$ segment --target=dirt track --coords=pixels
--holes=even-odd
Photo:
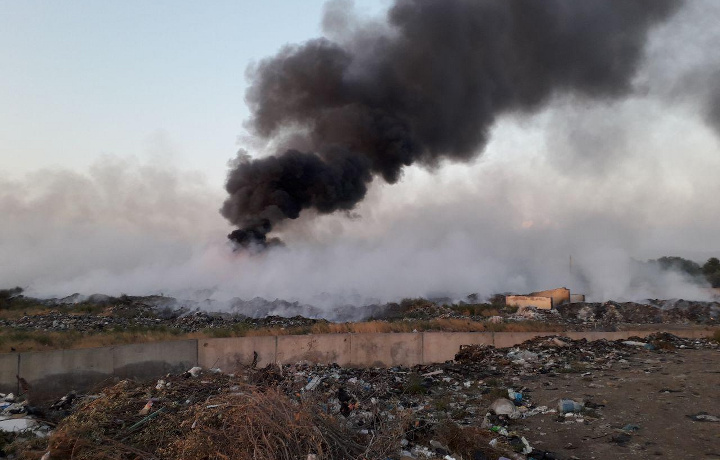
[[[688,459],[720,459],[720,423],[692,421],[688,415],[706,412],[716,416],[720,415],[720,350],[681,350],[666,354],[641,352],[628,358],[626,363],[617,364],[610,369],[595,371],[590,375],[582,376],[578,374],[532,375],[521,378],[521,384],[533,390],[531,394],[536,404],[554,406],[559,398],[585,399],[605,406],[598,409],[599,419],[584,417],[585,422],[578,422],[574,416],[560,422],[557,414],[538,415],[520,421],[520,430],[535,447],[559,453],[564,458],[595,459],[630,459],[653,458]],[[618,430],[628,425],[637,425],[640,429],[628,436]]]

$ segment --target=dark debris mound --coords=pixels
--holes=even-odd
[[[485,368],[508,366],[544,373],[553,372],[563,372],[604,367],[614,362],[625,359],[631,354],[642,350],[648,352],[661,352],[682,349],[716,348],[718,344],[706,339],[697,339],[681,338],[669,333],[655,333],[644,338],[636,337],[613,341],[603,339],[592,341],[585,339],[575,340],[560,336],[552,336],[536,337],[510,349],[498,349],[488,345],[462,345],[454,360],[465,365],[481,366]]]
[[[645,303],[608,301],[603,303],[592,303],[588,302],[560,304],[556,308],[562,319],[566,322],[572,324],[592,324],[605,327],[618,324],[675,324],[684,323],[707,324],[718,324],[720,320],[720,302],[710,301],[666,300],[649,300]]]

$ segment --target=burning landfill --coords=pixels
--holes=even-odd
[[[0,457],[19,459],[296,459],[422,459],[471,460],[652,458],[720,458],[720,379],[718,338],[687,339],[661,331],[642,339],[586,341],[546,335],[507,349],[480,345],[462,346],[452,361],[411,367],[355,368],[299,362],[256,366],[257,362],[228,369],[195,367],[151,381],[118,380],[87,393],[72,392],[52,403],[34,399],[31,384],[17,374],[17,393],[0,395]],[[350,2],[331,2],[324,23],[328,37],[285,48],[251,68],[246,98],[251,115],[247,127],[258,145],[264,142],[272,155],[254,158],[241,150],[228,175],[222,214],[236,229],[229,236],[238,250],[260,251],[283,244],[275,234],[298,217],[354,211],[375,179],[396,184],[407,166],[419,165],[431,170],[446,161],[471,161],[483,152],[498,118],[508,114],[536,114],[554,100],[569,98],[585,103],[623,100],[645,85],[638,76],[650,31],[670,18],[683,4],[678,0],[548,0],[542,1],[394,0],[384,23],[364,23],[348,11]],[[234,299],[224,303],[181,301],[162,296],[140,297],[75,296],[51,300],[25,299],[17,291],[1,299],[9,311],[0,320],[0,345],[14,351],[36,351],[64,333],[60,346],[92,336],[112,339],[112,332],[161,330],[176,337],[186,333],[228,338],[259,328],[271,333],[354,332],[354,321],[371,320],[384,331],[601,331],[663,325],[670,329],[716,326],[720,320],[719,302],[649,300],[645,303],[542,300],[548,307],[450,299],[416,299],[389,304],[327,310],[295,302]],[[717,129],[719,110],[704,108],[711,126]],[[698,84],[714,85],[714,78],[695,78]]]
[[[270,364],[262,369],[250,364],[233,369],[193,369],[150,382],[120,381],[85,396],[72,392],[49,406],[37,406],[22,396],[3,395],[0,429],[5,431],[4,457],[22,459],[330,459],[523,459],[648,458],[659,455],[669,458],[710,458],[718,455],[717,423],[720,419],[717,403],[720,373],[705,366],[717,362],[720,343],[705,339],[682,339],[663,332],[643,339],[591,342],[552,336],[533,339],[513,348],[500,349],[483,345],[463,346],[453,360],[442,364],[406,367],[358,369],[306,363]],[[683,365],[687,374],[673,373]]]
[[[389,326],[402,324],[417,330],[431,330],[433,326],[428,320],[463,320],[475,326],[474,330],[513,330],[513,326],[527,331],[525,324],[541,324],[545,330],[630,330],[634,328],[705,326],[720,325],[720,301],[663,300],[653,299],[643,302],[566,302],[549,309],[526,306],[519,308],[506,304],[504,295],[493,296],[490,302],[479,302],[473,295],[464,300],[438,299],[406,299],[400,302],[325,310],[297,302],[257,298],[249,300],[235,299],[226,303],[199,302],[162,296],[131,296],[113,297],[101,295],[86,296],[74,295],[59,299],[39,299],[17,296],[8,308],[23,313],[11,318],[0,319],[0,329],[17,331],[105,333],[159,328],[181,334],[234,328],[238,333],[254,329],[284,329],[316,327],[315,332],[328,332],[324,327],[333,324],[351,325],[355,322],[372,320]],[[442,324],[442,330],[450,330],[451,324]]]

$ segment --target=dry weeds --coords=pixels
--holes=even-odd
[[[335,459],[369,459],[384,458],[396,451],[404,431],[402,413],[392,424],[379,427],[373,434],[363,435],[352,432],[342,420],[324,412],[319,401],[288,397],[278,388],[266,388],[245,384],[240,379],[222,375],[193,379],[174,378],[170,388],[159,393],[150,387],[124,381],[104,391],[104,396],[82,406],[60,424],[48,441],[52,460],[133,460],[137,459],[192,460],[210,459],[269,460],[305,459],[313,453],[318,460]],[[151,396],[155,398],[154,411],[144,416],[137,413]]]
[[[462,318],[438,318],[426,320],[400,320],[390,321],[378,320],[350,323],[332,323],[320,322],[310,326],[240,329],[221,328],[217,330],[211,329],[190,333],[184,333],[180,330],[167,327],[161,327],[153,329],[139,329],[120,331],[100,331],[93,333],[82,333],[75,331],[54,332],[17,330],[8,327],[0,330],[0,352],[22,351],[41,351],[59,349],[76,349],[187,339],[202,339],[224,337],[298,335],[337,333],[400,333],[433,331],[452,332],[481,332],[485,331],[498,332],[556,332],[565,330],[562,325],[535,321],[493,323]]]

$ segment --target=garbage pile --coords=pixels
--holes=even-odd
[[[683,339],[666,333],[643,338],[634,337],[627,340],[590,342],[555,336],[536,338],[515,347],[500,349],[484,345],[463,346],[452,361],[440,364],[403,367],[361,369],[303,363],[222,370],[196,368],[144,384],[125,380],[103,390],[101,394],[82,397],[70,394],[53,406],[72,413],[56,426],[44,444],[36,443],[34,450],[20,443],[13,446],[15,458],[72,459],[203,459],[207,458],[268,459],[442,459],[447,460],[564,459],[537,439],[538,433],[527,428],[527,422],[541,417],[543,426],[597,424],[604,416],[604,405],[577,394],[558,393],[554,403],[540,406],[534,399],[533,377],[572,374],[581,379],[595,370],[625,366],[633,356],[670,354],[681,349],[720,350],[717,342],[704,339]],[[627,445],[639,428],[631,424],[615,430],[607,442]],[[698,422],[716,423],[719,413],[685,414]]]
[[[47,444],[47,438],[51,431],[52,425],[46,421],[47,411],[31,405],[25,396],[12,393],[4,394],[0,392],[0,458],[7,458],[6,446],[14,441],[32,444],[39,440],[42,445]],[[54,413],[56,409],[48,409]]]
[[[8,327],[25,330],[49,331],[70,331],[87,332],[109,330],[136,330],[142,328],[153,328],[164,327],[178,330],[183,333],[195,332],[210,328],[244,327],[248,329],[262,328],[310,326],[326,320],[311,319],[299,316],[288,318],[273,316],[258,318],[250,318],[243,315],[224,313],[216,313],[201,311],[179,314],[165,313],[158,317],[154,312],[143,309],[131,312],[124,310],[121,314],[111,307],[105,312],[98,314],[67,312],[54,310],[47,313],[23,316],[17,319],[0,319],[0,327]]]
[[[41,436],[45,434],[49,431],[49,427],[39,422],[36,417],[45,415],[37,408],[30,406],[27,400],[12,393],[6,394],[0,393],[0,432],[18,433],[22,432],[31,431],[36,435]]]
[[[556,308],[562,321],[572,324],[590,324],[598,326],[607,326],[619,324],[681,324],[685,323],[702,324],[720,324],[720,303],[707,301],[665,300],[654,299],[645,303],[608,301],[603,303],[571,303],[558,305]]]
[[[240,459],[320,459],[455,458],[498,458],[514,453],[508,446],[490,444],[492,433],[469,429],[470,437],[450,425],[438,426],[416,416],[421,409],[409,399],[403,401],[380,393],[396,394],[393,387],[403,393],[398,380],[387,386],[358,371],[347,374],[336,366],[321,367],[311,366],[269,366],[263,369],[247,369],[237,374],[223,374],[216,370],[191,369],[182,375],[171,375],[150,384],[123,381],[77,404],[74,413],[61,422],[49,437],[46,448],[31,452],[18,446],[13,450],[23,452],[23,458],[62,459],[129,459],[144,458],[183,459],[227,458]],[[471,438],[478,442],[474,457],[452,454],[451,449]],[[363,375],[367,381],[354,376]]]
[[[622,324],[694,324],[711,325],[720,324],[720,303],[678,300],[649,300],[645,303],[624,302],[582,303],[563,304],[549,310],[526,307],[517,310],[503,307],[499,304],[453,303],[452,299],[429,300],[425,299],[406,299],[401,302],[355,307],[339,306],[323,309],[295,302],[257,298],[247,300],[235,299],[225,302],[180,300],[163,296],[130,296],[112,297],[100,295],[84,296],[75,294],[61,299],[37,299],[18,297],[20,305],[41,305],[41,309],[20,317],[0,319],[0,328],[48,332],[76,331],[80,332],[125,331],[165,328],[178,333],[189,333],[212,329],[242,329],[306,327],[328,322],[327,318],[340,322],[372,319],[384,321],[424,321],[436,319],[461,319],[490,324],[534,321],[552,324],[568,330],[599,329],[611,330]]]

